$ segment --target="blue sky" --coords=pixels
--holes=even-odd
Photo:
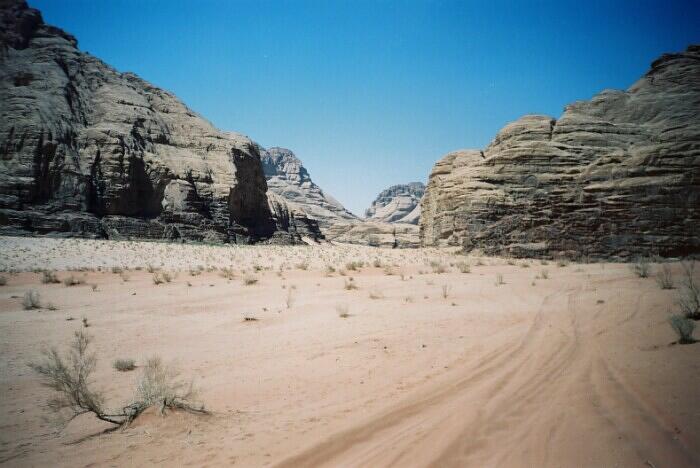
[[[357,214],[362,213],[379,191],[392,184],[426,180],[434,162],[452,149],[485,147],[501,126],[527,113],[542,113],[558,117],[566,103],[589,98],[604,88],[627,88],[648,69],[650,62],[663,52],[681,51],[691,42],[700,42],[700,1],[456,1],[328,1],[29,0],[30,5],[39,8],[47,21],[77,36],[80,47],[122,71],[134,71],[145,79],[178,95],[185,103],[220,128],[242,132],[263,145],[290,147],[303,161],[315,182]]]

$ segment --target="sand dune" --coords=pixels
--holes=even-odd
[[[669,346],[676,338],[667,323],[678,291],[660,289],[653,278],[638,278],[624,264],[557,264],[459,256],[448,250],[384,250],[352,246],[294,247],[224,247],[53,239],[0,238],[0,265],[8,282],[0,288],[0,461],[10,466],[62,465],[307,466],[694,466],[700,465],[699,345]],[[113,359],[130,357],[141,363],[154,353],[177,363],[184,375],[193,376],[211,416],[145,413],[126,430],[103,434],[101,425],[87,417],[78,418],[62,430],[42,419],[50,414],[45,404],[51,393],[25,365],[38,357],[42,346],[63,346],[84,317],[88,320],[99,362],[94,381],[114,405],[129,401],[139,372],[120,373],[111,368]],[[84,279],[85,285],[42,284],[34,268],[53,268],[61,279],[71,274]],[[21,297],[29,288],[38,291],[44,303],[52,302],[56,310],[22,310]],[[178,274],[172,282],[155,286],[148,265]],[[471,263],[471,273],[459,273],[458,262]],[[131,267],[124,276],[110,271],[111,266]],[[230,279],[222,276],[221,268],[231,268]],[[351,261],[365,262],[353,272]],[[536,278],[546,269],[549,279]],[[103,269],[67,272],[87,267]],[[495,284],[500,273],[505,284]],[[247,277],[258,281],[246,286]]]

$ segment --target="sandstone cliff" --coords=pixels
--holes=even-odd
[[[365,212],[365,218],[369,220],[396,223],[418,224],[421,210],[420,202],[425,190],[425,185],[420,182],[413,182],[413,183],[394,185],[381,192]]]
[[[326,228],[335,223],[340,222],[355,221],[357,217],[345,209],[342,205],[313,182],[307,170],[291,150],[277,147],[267,149],[257,146],[261,156],[261,161],[269,190],[282,197],[290,206],[316,220],[322,229]]]
[[[685,52],[664,55],[653,63],[648,73],[626,91],[605,90],[589,101],[576,102],[568,106],[559,120],[546,116],[526,116],[504,127],[485,150],[464,150],[448,154],[434,166],[423,201],[420,226],[422,245],[462,245],[466,250],[479,249],[488,253],[545,256],[629,257],[653,254],[676,256],[700,252],[700,64],[700,46],[690,46]]]
[[[76,39],[58,28],[45,24],[39,12],[22,1],[1,0],[0,10],[0,232],[7,234],[35,233],[97,237],[124,237],[204,240],[222,242],[246,242],[270,239],[293,241],[297,235],[279,231],[290,219],[273,219],[266,193],[267,187],[255,144],[245,136],[220,131],[188,108],[172,94],[154,86],[131,73],[120,73],[100,60],[78,50]]]

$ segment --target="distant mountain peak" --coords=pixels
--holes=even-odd
[[[425,191],[425,185],[420,182],[410,182],[412,183],[394,185],[381,192],[365,212],[365,217],[370,220],[397,223],[401,223],[418,224],[420,215],[420,201]]]

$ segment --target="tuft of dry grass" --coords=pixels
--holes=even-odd
[[[37,309],[41,308],[40,301],[40,296],[37,291],[33,289],[25,292],[22,303],[24,310],[28,310]]]
[[[42,276],[41,281],[44,284],[56,284],[60,283],[60,281],[57,276],[53,271],[46,270],[42,272]]]
[[[118,371],[123,372],[133,371],[136,367],[134,359],[116,359],[113,363],[113,368]]]

